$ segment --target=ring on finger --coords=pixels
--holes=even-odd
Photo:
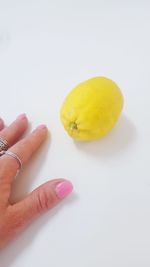
[[[14,153],[10,151],[2,151],[1,153],[1,157],[2,155],[6,155],[10,157],[11,157],[16,160],[19,166],[18,170],[20,170],[22,167],[22,162],[20,158],[18,157],[19,156]]]
[[[6,140],[1,137],[0,138],[0,152],[5,151],[7,151],[9,147],[9,145],[7,141],[8,140]]]

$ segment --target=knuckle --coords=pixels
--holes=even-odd
[[[32,141],[31,138],[27,139],[25,146],[26,145],[28,145],[26,146],[30,148],[30,152],[31,154],[34,153],[35,147],[35,142],[33,139]]]
[[[53,206],[55,202],[55,198],[53,193],[49,193],[45,190],[39,190],[37,195],[36,198],[37,198],[36,201],[36,208],[38,212],[39,213],[43,213],[43,212],[48,210]]]

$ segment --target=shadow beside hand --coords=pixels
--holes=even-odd
[[[17,177],[13,184],[11,198],[11,202],[14,203],[19,201],[25,197],[29,193],[30,189],[31,186],[42,165],[44,165],[44,162],[48,154],[48,153],[50,146],[50,137],[48,137],[46,141],[44,143],[38,150],[38,151],[30,160],[27,165],[28,166],[25,166],[21,172]]]

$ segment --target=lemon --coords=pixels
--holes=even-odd
[[[60,113],[61,120],[66,130],[71,137],[77,140],[92,140],[97,139],[104,136],[113,128],[117,121],[122,110],[123,106],[123,96],[119,88],[116,83],[109,79],[104,77],[95,77],[79,84],[70,92],[64,101]]]

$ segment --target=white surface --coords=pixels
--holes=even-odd
[[[48,0],[4,1],[0,0],[0,108],[1,115],[9,124],[20,112],[26,112],[29,117],[33,127],[42,122],[47,124],[50,130],[51,136],[41,150],[41,154],[37,155],[21,176],[18,182],[14,186],[14,196],[18,199],[43,182],[55,177],[66,177],[71,179],[75,187],[75,193],[56,209],[50,212],[34,223],[31,227],[0,254],[0,267],[42,267],[57,267],[61,266],[66,267],[150,267],[149,251],[150,247],[150,173],[149,169],[150,131],[150,71],[150,6],[149,1],[110,1],[94,0],[90,1]],[[116,81],[122,89],[125,97],[125,103],[124,113],[115,129],[103,140],[91,143],[79,144],[73,142],[65,133],[59,121],[59,109],[66,94],[79,82],[97,75],[104,75]]]

